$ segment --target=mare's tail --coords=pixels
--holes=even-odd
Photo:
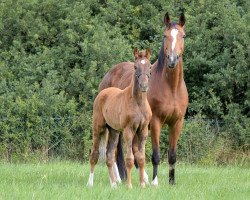
[[[117,155],[116,160],[120,176],[120,177],[122,180],[126,180],[127,178],[126,168],[125,163],[123,151],[122,144],[122,135],[124,134],[119,134],[119,139],[117,149]]]
[[[106,129],[105,135],[104,133],[101,137],[99,148],[99,154],[100,152],[99,156],[99,160],[97,161],[104,163],[106,162],[106,151],[108,139],[108,129]]]

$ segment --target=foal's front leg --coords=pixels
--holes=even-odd
[[[132,149],[132,142],[135,134],[132,128],[128,127],[124,129],[124,133],[123,134],[125,139],[126,149],[126,167],[127,171],[128,187],[131,188],[132,188],[132,183],[131,178],[132,168],[134,164],[134,157]]]
[[[148,135],[148,128],[147,126],[139,133],[138,134],[138,150],[135,155],[136,159],[138,163],[140,175],[140,185],[143,187],[145,187],[145,180],[144,176],[145,170],[144,168],[145,164],[145,146]]]

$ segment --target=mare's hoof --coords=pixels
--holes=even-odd
[[[158,180],[157,175],[154,180],[153,180],[151,184],[156,187],[158,186]]]
[[[175,184],[175,180],[171,179],[169,179],[169,184],[170,186],[174,186]]]

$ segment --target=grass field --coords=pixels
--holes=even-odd
[[[138,173],[134,168],[133,173],[133,189],[128,189],[125,183],[120,184],[117,189],[110,189],[108,174],[106,166],[100,164],[96,166],[94,181],[94,187],[90,188],[86,187],[89,173],[89,165],[77,163],[60,161],[43,164],[12,164],[0,163],[0,200],[11,199],[54,199],[82,199],[87,200],[92,199],[96,200],[101,199],[112,199],[125,200],[140,199],[144,200],[148,199],[153,200],[164,199],[227,199],[235,199],[239,200],[250,199],[250,169],[237,167],[212,167],[196,166],[180,164],[176,166],[176,180],[177,184],[174,186],[167,185],[168,166],[164,163],[159,166],[159,186],[156,188],[150,185],[143,189],[139,188]],[[152,176],[152,169],[151,164],[147,164],[147,170],[151,180]]]

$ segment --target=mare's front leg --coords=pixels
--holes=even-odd
[[[145,161],[145,146],[148,135],[148,126],[147,126],[139,133],[138,134],[138,150],[135,154],[135,157],[138,163],[140,176],[140,185],[143,187],[145,187],[145,180],[144,176],[145,170],[144,171]]]
[[[127,173],[128,187],[131,188],[132,188],[132,183],[131,178],[132,168],[134,164],[134,157],[132,149],[132,142],[135,134],[131,127],[126,127],[123,134],[124,136],[126,148],[126,165]]]
[[[160,162],[160,148],[159,141],[160,139],[161,123],[159,119],[157,117],[153,116],[151,121],[150,122],[150,131],[151,135],[152,147],[153,152],[151,162],[152,160],[153,168],[153,178],[152,185],[157,186],[158,186],[158,175],[157,177],[158,171],[158,166]]]
[[[109,132],[108,141],[107,149],[106,154],[106,163],[108,168],[110,179],[111,187],[115,187],[116,185],[116,181],[117,181],[114,173],[114,169],[115,155],[115,151],[118,143],[119,137],[119,132],[116,131],[110,127],[108,127]],[[120,181],[119,179],[118,181]]]
[[[175,124],[169,126],[170,130],[169,135],[169,149],[168,153],[169,171],[169,183],[170,185],[174,185],[175,183],[175,172],[176,154],[176,150],[179,137],[181,133],[182,128],[184,119],[180,119],[182,120],[178,120]]]

